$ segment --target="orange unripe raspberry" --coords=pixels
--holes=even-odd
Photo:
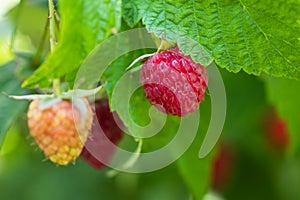
[[[51,161],[60,165],[66,165],[75,160],[80,155],[92,125],[92,111],[88,102],[86,99],[80,99],[84,106],[84,112],[82,112],[82,108],[74,106],[72,109],[72,104],[70,101],[64,100],[57,102],[45,109],[40,109],[40,104],[41,100],[35,100],[31,102],[27,115],[28,117],[28,124],[31,134],[35,139],[37,144],[44,153]]]

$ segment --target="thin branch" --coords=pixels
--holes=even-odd
[[[49,20],[50,38],[50,50],[53,51],[55,47],[57,42],[55,28],[56,24],[55,15],[55,9],[53,0],[48,0],[49,8]],[[60,96],[61,93],[60,80],[61,79],[57,78],[53,80],[53,90],[55,97]]]
[[[50,37],[50,47],[51,51],[53,51],[57,41],[56,38],[55,28],[56,24],[55,19],[55,9],[54,5],[53,0],[48,0],[49,8],[49,21]]]

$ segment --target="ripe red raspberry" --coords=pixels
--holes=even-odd
[[[80,102],[83,103],[84,109],[81,109],[82,105],[72,107],[72,103],[66,100],[62,100],[45,109],[40,109],[41,100],[35,100],[30,103],[29,109],[27,114],[28,118],[28,124],[31,134],[35,139],[37,144],[47,157],[53,162],[62,165],[66,165],[77,158],[82,150],[84,144],[87,138],[92,125],[92,111],[88,102],[86,99],[81,99]]]
[[[269,144],[276,150],[283,152],[286,150],[288,146],[290,141],[288,129],[286,122],[286,121],[278,116],[275,110],[269,111],[266,117],[265,128],[266,137]]]
[[[108,100],[104,99],[95,103],[95,111],[96,115],[94,115],[94,122],[92,127],[91,136],[89,137],[81,154],[81,158],[85,160],[92,166],[96,168],[100,169],[106,166],[106,165],[111,159],[113,155],[115,148],[113,144],[117,144],[122,139],[123,135],[122,129],[123,125],[121,121],[118,117],[116,113],[110,111]],[[102,159],[96,159],[100,157]]]
[[[170,50],[155,54],[143,64],[140,77],[143,85],[146,96],[152,105],[154,105],[161,111],[171,115],[184,116],[198,109],[199,103],[203,100],[205,91],[207,86],[207,79],[205,67],[193,61],[190,56],[186,56],[176,47]]]

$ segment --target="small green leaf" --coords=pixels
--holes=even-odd
[[[27,105],[27,101],[21,101],[9,98],[6,94],[10,94],[21,95],[25,93],[25,91],[21,89],[20,85],[22,84],[20,82],[14,74],[16,69],[17,64],[15,61],[11,61],[5,65],[0,67],[1,76],[0,77],[0,111],[1,109],[0,116],[0,146],[7,130],[8,130],[11,125],[16,119],[20,113],[24,112],[25,108]]]
[[[154,32],[157,36],[176,41],[180,47],[186,43],[182,38],[190,38],[199,45],[200,55],[193,55],[194,59],[205,65],[209,64],[213,58],[218,65],[232,72],[237,72],[242,69],[249,74],[259,75],[262,73],[266,73],[272,76],[293,78],[300,79],[300,19],[299,15],[300,11],[300,1],[296,0],[278,0],[274,1],[270,0],[265,1],[249,0],[234,0],[230,1],[226,0],[189,1],[153,0],[147,0],[138,2],[139,13],[143,13],[142,17],[147,29]],[[183,53],[190,54],[186,49]]]
[[[121,27],[121,1],[119,0],[108,1],[108,0],[103,1],[83,0],[74,1],[70,0],[59,1],[59,5],[61,17],[61,32],[58,44],[52,53],[48,56],[46,60],[32,76],[23,83],[22,87],[48,87],[52,79],[57,78],[61,78],[66,75],[70,76],[66,78],[72,87],[76,72],[84,59],[96,45],[104,40]]]

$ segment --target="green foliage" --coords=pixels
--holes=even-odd
[[[200,113],[201,117],[198,130],[197,135],[192,144],[189,148],[177,162],[178,169],[183,178],[190,189],[194,197],[194,199],[201,200],[203,199],[203,196],[208,192],[210,182],[211,164],[213,157],[213,152],[204,158],[198,158],[199,151],[206,133],[210,121],[210,99],[206,95],[205,101],[201,103],[200,108]],[[188,134],[190,133],[185,133]]]
[[[64,167],[58,167],[47,161],[41,161],[45,158],[41,151],[37,151],[28,144],[30,142],[24,136],[24,130],[18,129],[9,133],[20,139],[14,142],[12,137],[6,139],[5,143],[10,143],[15,142],[15,147],[4,154],[0,150],[0,162],[1,166],[0,171],[0,198],[4,200],[42,200],[53,200],[54,197],[57,200],[80,200],[84,199],[89,200],[101,199],[108,200],[122,200],[126,199],[139,200],[169,199],[176,200],[181,200],[188,196],[189,192],[176,172],[175,166],[173,165],[158,171],[144,174],[133,174],[121,173],[117,176],[113,178],[107,178],[106,172],[110,169],[104,170],[96,170],[80,159],[76,161],[76,165],[71,165]]]
[[[59,12],[61,16],[61,23],[57,47],[48,56],[45,61],[33,75],[23,83],[23,87],[49,87],[53,79],[60,78],[68,83],[72,88],[77,71],[84,60],[96,46],[117,31],[123,31],[135,27],[141,20],[149,31],[155,33],[159,38],[163,37],[176,43],[185,54],[190,54],[195,61],[208,65],[213,61],[226,70],[222,71],[228,98],[228,110],[224,133],[227,139],[235,142],[240,149],[250,154],[251,159],[269,167],[273,164],[269,159],[265,159],[268,155],[265,151],[260,124],[262,114],[267,105],[263,83],[259,78],[242,73],[235,74],[227,72],[238,72],[242,70],[249,74],[258,75],[265,73],[271,76],[299,79],[300,75],[300,22],[300,0],[268,0],[264,1],[252,0],[209,0],[201,1],[181,0],[177,1],[165,0],[126,0],[122,1],[65,0],[59,2]],[[175,137],[181,122],[180,118],[172,116],[165,116],[152,107],[146,98],[142,88],[136,88],[140,83],[138,71],[129,72],[125,70],[135,58],[147,53],[154,53],[153,49],[133,51],[121,56],[108,66],[101,78],[109,98],[111,109],[116,111],[128,129],[129,133],[137,137],[144,136],[151,130],[157,135],[144,139],[143,152],[156,150],[166,145]],[[196,199],[202,199],[209,187],[210,171],[212,155],[200,160],[198,155],[210,117],[210,100],[208,94],[201,106],[201,122],[196,138],[191,146],[176,163],[177,169]],[[291,152],[299,154],[299,94],[300,85],[298,81],[268,78],[266,83],[269,99],[278,109],[281,115],[287,119],[292,136]],[[18,20],[17,8],[10,14],[13,20],[21,23],[20,30],[25,34],[29,35],[36,46],[44,24],[45,9],[36,9],[30,6],[25,6],[26,12]],[[5,132],[26,106],[26,102],[12,100],[1,94],[0,99],[0,137],[3,137]],[[16,61],[1,67],[0,91],[15,95],[25,93],[20,88],[20,81],[15,77]],[[61,178],[61,172],[45,173],[41,170],[36,174],[46,174],[32,185],[38,188],[45,186],[57,191],[48,184]],[[88,182],[96,174],[85,177],[87,168],[82,171],[77,167],[68,172],[80,175],[72,180]],[[117,54],[128,47],[134,41],[121,41],[122,45],[112,42],[114,52],[107,51],[102,54]],[[176,171],[173,168],[165,174],[167,188],[173,190],[170,185],[183,189],[182,185],[171,184],[172,180],[180,182],[178,177],[168,177]],[[33,18],[25,18],[29,12],[37,12],[39,22],[32,27],[27,24]],[[255,183],[253,173],[243,173],[239,174],[250,183]],[[153,198],[171,196],[173,200],[176,195],[167,195],[162,192]],[[112,199],[116,199],[118,195],[107,187]],[[100,184],[113,184],[101,176]],[[145,42],[141,36],[132,38],[141,43]],[[263,175],[267,171],[272,174],[266,167],[259,173]],[[89,197],[89,188],[84,186],[85,194]],[[148,183],[159,184],[149,177]],[[34,194],[41,198],[45,191]],[[66,197],[63,190],[56,195]],[[121,27],[121,18],[128,24]],[[248,190],[248,185],[244,184],[243,192]],[[263,190],[261,194],[268,196],[265,192],[270,190]],[[146,199],[151,198],[151,194],[147,193]],[[66,185],[67,190],[75,189]],[[26,169],[31,168],[27,162]],[[74,187],[80,190],[81,185]],[[164,189],[156,188],[158,192]],[[85,196],[78,196],[81,200]],[[267,179],[266,183],[273,182]],[[271,190],[273,186],[266,187]],[[63,178],[71,178],[67,175]]]
[[[44,7],[37,6],[30,4],[29,4],[24,1],[17,6],[15,7],[7,13],[8,18],[16,25],[16,29],[17,31],[14,36],[16,38],[19,32],[20,33],[25,34],[29,36],[33,44],[37,47],[41,41],[41,37],[44,31],[44,29],[47,19],[48,21],[47,15],[48,11],[46,6]]]
[[[136,121],[131,120],[138,117],[138,123],[144,123],[150,120],[147,112],[148,108],[149,110],[150,104],[145,97],[144,93],[136,93],[132,98],[130,91],[132,91],[139,82],[139,77],[137,73],[134,74],[134,79],[128,76],[122,76],[126,72],[125,70],[130,64],[134,59],[138,57],[145,52],[141,51],[135,51],[137,52],[130,53],[120,57],[109,66],[104,73],[101,80],[104,82],[107,82],[106,87],[107,93],[110,101],[111,109],[116,111],[128,129],[130,133],[134,135],[139,134],[135,126]],[[118,86],[118,90],[119,91],[115,92],[116,86]],[[119,80],[122,78],[123,77],[123,80]],[[128,110],[131,109],[131,112]]]
[[[259,75],[263,72],[273,76],[279,76],[300,79],[299,65],[300,51],[300,42],[299,38],[300,28],[299,20],[300,4],[299,0],[279,0],[275,1],[269,0],[265,1],[251,0],[235,0],[231,1],[225,0],[191,1],[152,0],[142,1],[134,2],[131,7],[134,8],[138,4],[139,14],[147,28],[158,36],[167,38],[176,41],[180,47],[186,43],[186,39],[182,39],[182,35],[186,35],[201,45],[201,50],[206,50],[213,58],[218,65],[232,72],[237,72],[242,69],[249,74]],[[206,65],[213,60],[210,56],[202,52],[203,55],[194,55],[194,59]],[[131,15],[125,15],[128,21],[132,22]],[[185,53],[190,53],[191,50],[186,50]],[[135,14],[133,18],[138,19]],[[127,3],[126,7],[130,7]]]
[[[138,1],[134,0],[123,0],[122,5],[122,14],[123,18],[127,23],[130,27],[134,27],[141,19],[140,12],[137,5]]]
[[[47,58],[43,65],[39,67],[32,76],[23,83],[22,87],[48,87],[52,79],[64,77],[67,74],[69,74],[67,78],[72,87],[74,79],[74,75],[84,59],[94,47],[108,37],[113,31],[117,31],[120,27],[121,11],[121,5],[120,0],[110,1],[107,0],[102,2],[89,0],[80,0],[78,1],[66,0],[60,2],[59,7],[62,20],[60,36],[57,47],[55,49]]]
[[[226,90],[227,100],[227,106],[226,121],[220,141],[223,141],[232,154],[232,159],[229,163],[232,168],[230,173],[230,178],[226,183],[225,199],[287,199],[285,198],[278,198],[278,175],[278,171],[284,162],[284,158],[273,154],[263,128],[265,122],[264,117],[269,107],[266,97],[266,91],[264,87],[264,82],[261,78],[241,72],[237,74],[229,73],[226,69],[221,69],[222,75]],[[257,180],[260,180],[258,184]]]
[[[25,91],[21,89],[21,85],[20,80],[16,77],[15,73],[17,65],[16,61],[11,61],[5,65],[0,67],[1,74],[0,79],[0,111],[1,109],[0,116],[0,146],[1,148],[1,144],[6,132],[9,128],[15,121],[19,115],[23,112],[24,112],[27,102],[25,101],[18,101],[10,98],[6,95],[19,95],[24,94]]]
[[[290,154],[300,156],[300,138],[299,134],[300,130],[299,122],[300,118],[300,105],[299,107],[300,97],[299,93],[300,89],[300,82],[295,80],[291,80],[283,79],[278,78],[266,77],[266,86],[268,93],[269,100],[272,104],[276,106],[280,116],[284,118],[287,122],[289,130],[291,137]]]
[[[144,139],[142,152],[147,152],[159,149],[170,143],[177,133],[181,122],[180,118],[172,116],[165,117],[154,108],[150,108],[150,103],[146,98],[143,90],[140,87],[131,94],[132,89],[139,85],[139,73],[135,72],[129,72],[130,76],[124,75],[126,67],[137,57],[141,54],[148,53],[144,51],[136,51],[120,57],[111,64],[106,70],[102,78],[103,83],[107,81],[106,88],[111,104],[111,108],[117,112],[128,129],[130,134],[137,136],[148,136],[143,134],[155,133],[155,136]],[[201,117],[200,128],[194,141],[195,141],[186,153],[184,153],[177,163],[178,169],[183,178],[191,190],[196,199],[202,199],[206,192],[209,186],[209,179],[210,167],[212,156],[209,156],[204,159],[199,159],[198,155],[204,136],[205,131],[208,125],[210,117],[210,100],[208,95],[205,102],[201,104]],[[144,129],[138,126],[149,126]]]
[[[251,144],[247,144],[247,140],[242,139],[245,137],[244,133],[248,134],[247,137],[256,137],[252,132],[258,132],[259,126],[262,122],[263,111],[265,112],[267,105],[265,94],[264,83],[260,78],[254,76],[250,76],[243,72],[236,74],[230,73],[223,69],[221,71],[226,90],[227,100],[228,109],[227,109],[225,126],[224,127],[224,131],[228,137],[229,136],[234,137],[234,140],[239,141],[245,141],[245,145],[253,145]]]

